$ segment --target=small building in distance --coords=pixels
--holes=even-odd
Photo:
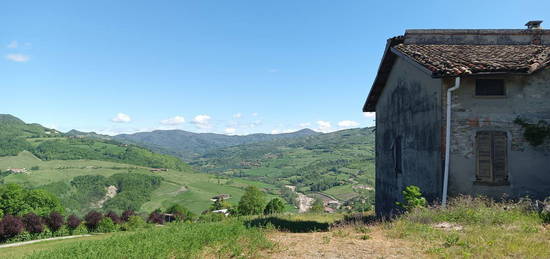
[[[165,168],[151,168],[150,171],[151,172],[155,173],[155,172],[159,173],[157,172],[164,172],[168,170]]]
[[[217,195],[211,198],[212,201],[225,200],[230,199],[231,197],[231,195],[227,194],[220,194],[218,195]]]
[[[27,169],[25,168],[8,168],[6,171],[10,173],[16,174],[20,174],[27,173]]]

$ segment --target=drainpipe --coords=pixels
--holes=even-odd
[[[446,136],[445,141],[446,139],[445,152],[445,160],[444,175],[443,184],[442,203],[442,207],[446,207],[447,200],[448,186],[449,171],[450,157],[450,148],[451,140],[450,142],[451,132],[451,122],[452,92],[460,88],[460,77],[455,77],[455,83],[453,87],[447,90],[447,96],[446,119]]]

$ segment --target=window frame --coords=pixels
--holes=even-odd
[[[474,78],[474,83],[473,92],[474,90],[473,96],[477,98],[507,98],[508,90],[507,92],[506,80],[502,78],[476,78],[475,80]],[[482,81],[483,80],[497,80],[502,82],[502,85],[504,94],[502,95],[478,95],[477,90],[478,85],[478,81]]]

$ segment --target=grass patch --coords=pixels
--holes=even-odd
[[[418,209],[404,215],[392,222],[386,224],[389,237],[407,239],[415,242],[428,253],[444,257],[465,257],[472,256],[484,258],[514,257],[521,258],[542,258],[550,256],[550,232],[547,225],[543,224],[537,213],[529,209],[529,202],[511,202],[497,203],[491,200],[483,198],[457,197],[451,201],[447,208],[436,208]]]
[[[213,257],[222,258],[237,257],[246,258],[255,257],[261,250],[270,249],[273,245],[265,236],[261,229],[245,227],[242,222],[235,220],[213,223],[192,224],[180,223],[133,233],[119,233],[108,238],[100,240],[76,242],[33,254],[28,258],[196,258]]]

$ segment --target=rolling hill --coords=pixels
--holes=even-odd
[[[168,155],[154,153],[149,150],[135,145],[122,143],[115,140],[103,139],[93,135],[83,136],[81,132],[72,131],[72,134],[64,134],[55,130],[46,128],[38,124],[28,124],[12,115],[0,115],[0,183],[5,184],[13,183],[34,189],[45,189],[59,197],[67,212],[81,215],[92,209],[121,211],[129,208],[144,212],[178,203],[190,208],[194,213],[199,213],[211,205],[210,198],[221,193],[231,194],[230,203],[236,203],[248,185],[255,185],[267,191],[276,188],[268,184],[239,179],[233,180],[217,176],[198,173],[178,158]],[[12,172],[11,168],[20,169],[24,168],[24,172]],[[166,168],[162,170],[151,170],[154,168]]]
[[[143,132],[132,134],[123,134],[114,136],[113,139],[126,143],[140,145],[148,148],[156,152],[172,155],[179,157],[185,161],[192,161],[196,158],[204,154],[220,148],[239,145],[286,139],[293,139],[318,135],[321,134],[309,129],[304,129],[299,131],[291,133],[275,134],[253,134],[241,136],[237,135],[228,135],[209,133],[194,133],[181,130],[158,130],[150,132]]]
[[[315,196],[315,194],[327,195],[345,202],[354,203],[360,197],[372,200],[374,184],[374,128],[362,128],[345,130],[324,134],[319,134],[290,139],[284,139],[227,147],[214,150],[199,157],[189,164],[201,171],[267,183],[278,186],[283,190],[285,185],[296,186],[298,191]]]

